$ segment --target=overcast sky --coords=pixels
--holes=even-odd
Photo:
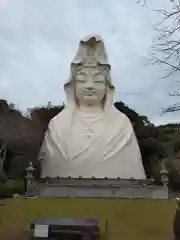
[[[158,124],[175,121],[179,122],[180,112],[161,116],[161,109],[175,103],[177,99],[171,98],[168,95],[169,90],[175,88],[169,80],[161,80],[162,72],[154,66],[146,66],[143,57],[147,56],[147,51],[151,44],[152,40],[155,36],[155,32],[152,26],[160,19],[158,13],[152,10],[161,7],[169,7],[169,0],[149,0],[148,6],[142,7],[136,3],[136,0],[63,0],[0,0],[0,97],[14,103],[22,110],[35,106],[43,105],[50,101],[54,104],[59,104],[65,101],[65,97],[62,86],[69,76],[69,65],[76,52],[79,40],[86,35],[95,33],[100,35],[104,38],[109,57],[109,61],[112,66],[112,78],[116,88],[116,101],[123,101],[139,113],[147,116],[153,122]]]

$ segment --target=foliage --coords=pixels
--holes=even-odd
[[[30,116],[31,120],[36,122],[40,122],[40,124],[43,128],[44,132],[47,128],[48,124],[50,120],[54,117],[60,112],[63,110],[64,106],[64,104],[57,106],[52,106],[51,102],[48,102],[47,106],[37,107],[34,108],[29,110],[30,112]]]
[[[5,198],[8,197],[12,197],[13,194],[24,194],[25,190],[25,188],[24,181],[22,180],[15,180],[9,179],[8,181],[3,184],[0,184],[0,199],[1,197]]]

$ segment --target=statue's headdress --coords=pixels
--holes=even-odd
[[[108,59],[105,48],[103,40],[99,35],[90,35],[92,36],[87,36],[83,39],[80,41],[78,50],[75,57],[74,58],[71,63],[71,71],[70,78],[66,84],[64,85],[65,89],[72,81],[72,80],[76,74],[77,69],[81,68],[82,67],[98,67],[106,71],[106,70],[110,71],[111,67],[109,63],[108,64]],[[111,82],[110,74],[108,74],[108,79],[107,81],[110,88],[114,88],[114,87]]]
[[[85,67],[85,68],[89,67],[90,68],[99,68],[103,71],[106,78],[106,82],[109,88],[109,90],[107,90],[106,97],[106,106],[111,105],[112,105],[114,93],[114,89],[115,89],[111,81],[110,71],[111,67],[109,63],[108,64],[108,59],[105,48],[103,40],[99,35],[92,35],[86,37],[79,42],[79,47],[77,52],[74,58],[71,63],[71,69],[70,76],[67,82],[64,86],[65,91],[67,95],[67,101],[73,103],[74,103],[75,98],[73,88],[74,84],[73,84],[77,73],[80,69]]]
[[[107,67],[110,69],[111,67],[109,63],[108,64],[108,59],[105,48],[103,40],[99,35],[95,35],[93,36],[88,36],[81,40],[79,44],[79,48],[71,64],[71,66],[78,65],[82,65],[85,67],[93,67],[102,66]]]

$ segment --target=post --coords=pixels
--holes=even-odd
[[[3,145],[0,149],[0,175],[3,171],[3,167],[6,157],[6,147],[4,143]]]
[[[175,240],[178,239],[176,240],[180,239],[180,199],[178,198],[176,198],[176,210],[173,222],[174,238]]]
[[[34,180],[34,176],[35,168],[34,168],[32,163],[30,160],[28,167],[26,169],[26,177],[25,175],[26,183],[26,193],[32,184]]]
[[[0,149],[0,183],[3,182],[5,182],[7,180],[7,176],[5,172],[4,171],[4,163],[6,159],[6,150],[7,152],[6,146],[4,143]]]
[[[132,189],[133,188],[129,187],[129,198],[132,199]]]
[[[167,188],[169,181],[169,175],[168,177],[169,173],[168,170],[167,170],[165,165],[163,162],[162,167],[162,168],[160,172],[161,177],[161,181],[165,188],[166,186]]]
[[[106,218],[105,227],[105,240],[109,240],[109,236],[108,227],[108,222]]]

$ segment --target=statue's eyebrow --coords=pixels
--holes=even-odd
[[[84,75],[85,77],[86,73],[84,72],[79,71],[78,73],[77,71],[77,75]]]
[[[95,75],[93,76],[102,75],[104,74],[100,71],[93,74]]]

